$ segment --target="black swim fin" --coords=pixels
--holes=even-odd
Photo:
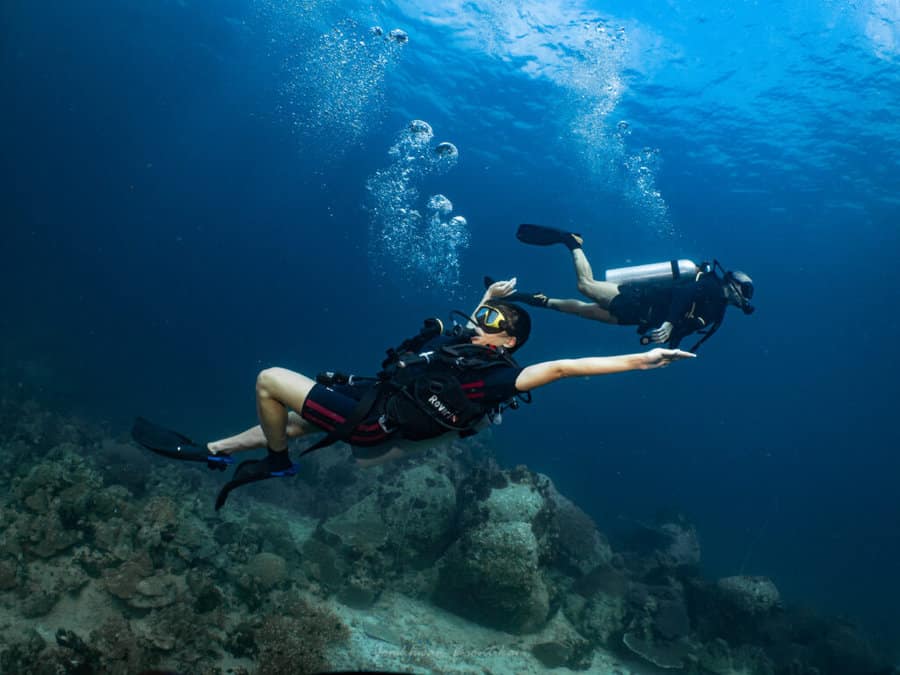
[[[230,493],[235,489],[244,485],[275,477],[289,477],[295,475],[299,469],[299,465],[290,461],[287,451],[280,453],[270,453],[266,458],[258,460],[246,460],[240,463],[235,471],[232,480],[225,484],[218,494],[215,504],[215,511],[220,510],[224,505]]]
[[[144,418],[139,417],[135,420],[132,430],[132,438],[140,445],[158,454],[173,459],[187,461],[206,462],[210,469],[224,470],[235,461],[232,457],[225,455],[216,455],[211,453],[206,446],[198,444],[189,438],[177,432],[167,429]]]
[[[582,241],[581,235],[550,227],[533,224],[520,224],[515,236],[522,242],[526,244],[542,246],[547,246],[555,244],[564,244],[570,247],[574,244],[580,245]]]

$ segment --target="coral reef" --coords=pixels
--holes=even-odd
[[[324,671],[334,657],[351,666],[387,663],[404,670],[445,670],[454,653],[437,649],[438,634],[416,645],[405,631],[428,635],[429,617],[441,612],[454,620],[441,625],[487,626],[480,658],[497,658],[497,635],[505,635],[518,671],[552,668],[613,672],[616,656],[694,675],[775,675],[873,673],[886,668],[887,657],[855,626],[786,605],[773,581],[761,576],[730,576],[712,582],[701,576],[698,531],[683,515],[636,527],[614,550],[587,514],[557,491],[550,480],[523,467],[500,469],[479,443],[453,441],[404,462],[365,471],[356,470],[344,445],[306,460],[297,482],[281,481],[271,491],[250,489],[219,515],[198,494],[213,495],[219,485],[196,466],[171,466],[83,421],[51,414],[35,404],[0,398],[1,452],[0,481],[9,488],[0,492],[0,672],[125,674],[151,668],[194,673],[270,674]],[[377,620],[404,593],[432,612],[417,619],[419,626]],[[363,609],[365,624],[355,625],[345,617]]]
[[[257,675],[286,675],[323,672],[329,668],[325,650],[332,644],[347,639],[349,635],[347,627],[329,610],[311,605],[296,598],[281,609],[283,613],[266,616],[254,635],[259,656]]]

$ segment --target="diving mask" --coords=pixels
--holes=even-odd
[[[476,310],[473,316],[478,326],[487,333],[497,333],[504,332],[510,324],[501,311],[494,307],[487,305],[481,305]]]
[[[754,291],[754,286],[751,278],[745,273],[738,271],[732,271],[727,273],[726,280],[730,285],[733,290],[740,298],[740,307],[745,314],[750,314],[756,309],[750,304]]]

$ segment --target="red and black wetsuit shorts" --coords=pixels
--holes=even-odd
[[[302,418],[326,431],[331,431],[346,420],[356,408],[360,400],[374,383],[367,382],[362,384],[339,384],[325,385],[317,383],[312,387],[300,413]],[[354,446],[370,447],[382,444],[391,439],[394,429],[387,430],[379,420],[382,414],[380,402],[376,400],[372,410],[352,431],[346,441]]]

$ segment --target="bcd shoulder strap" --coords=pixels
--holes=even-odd
[[[691,353],[695,353],[701,345],[711,337],[712,337],[722,324],[723,320],[720,319],[712,324],[707,330],[703,332],[703,337],[694,344],[689,350]]]

